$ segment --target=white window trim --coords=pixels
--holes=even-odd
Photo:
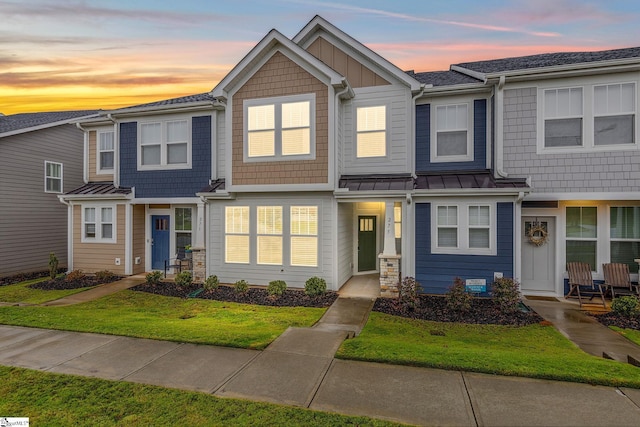
[[[64,178],[64,173],[63,169],[64,167],[63,163],[48,161],[44,160],[44,193],[61,194],[64,192],[64,183],[63,176]],[[47,176],[47,167],[49,164],[58,165],[60,166],[60,177]],[[59,179],[60,183],[60,191],[49,190],[47,187],[47,178]]]
[[[377,163],[381,160],[390,158],[390,131],[391,127],[390,110],[390,104],[371,100],[372,101],[360,102],[354,102],[353,107],[353,153],[354,161],[361,163],[373,162]],[[357,123],[358,119],[357,112],[359,108],[379,107],[384,105],[385,109],[385,156],[378,156],[358,157],[357,150],[357,144],[358,136]]]
[[[309,160],[315,160],[316,156],[316,97],[315,93],[310,93],[306,94],[294,95],[279,97],[274,97],[254,99],[247,99],[243,101],[243,159],[244,163],[261,162],[286,161]],[[282,104],[298,102],[305,102],[309,102],[309,112],[310,116],[309,120],[310,138],[309,144],[310,148],[309,154],[291,155],[282,155],[282,131],[281,108]],[[248,107],[263,106],[264,105],[275,105],[275,120],[274,155],[270,156],[262,156],[250,157],[248,154],[249,150],[248,141]]]
[[[497,207],[496,202],[478,201],[470,201],[460,202],[443,200],[431,203],[431,253],[438,254],[477,255],[484,255],[493,256],[497,255]],[[489,248],[470,248],[469,245],[469,208],[471,206],[486,206],[490,208],[489,216],[490,220],[489,229]],[[456,206],[458,215],[458,244],[457,248],[445,247],[438,247],[438,238],[437,211],[439,206]]]
[[[462,99],[448,98],[447,102],[441,101],[435,101],[431,103],[430,110],[430,162],[435,163],[466,162],[474,161],[474,99]],[[437,156],[437,107],[448,106],[454,105],[467,105],[467,155]]]
[[[105,204],[82,204],[81,207],[81,243],[117,243],[117,205]],[[96,212],[96,238],[89,238],[85,236],[85,208],[94,208]],[[102,228],[102,221],[101,217],[102,213],[101,208],[112,208],[112,238],[101,238]]]
[[[96,129],[96,175],[111,175],[115,173],[116,161],[115,157],[116,155],[116,151],[115,132],[112,127],[108,129]],[[102,151],[107,152],[108,150],[100,150],[100,135],[106,133],[113,133],[113,150],[111,150],[114,155],[113,168],[109,169],[103,169],[101,166],[100,155]]]
[[[576,152],[580,153],[595,152],[636,150],[640,149],[638,134],[638,128],[640,124],[640,118],[638,112],[638,82],[631,80],[616,80],[610,78],[606,80],[600,79],[586,81],[580,80],[578,84],[550,85],[540,85],[537,89],[537,154],[571,153]],[[600,86],[614,85],[618,84],[635,84],[635,112],[633,144],[621,144],[595,145],[594,139],[595,97],[595,87]],[[583,138],[581,146],[567,147],[545,147],[545,91],[552,89],[570,89],[572,88],[582,88],[583,100],[582,125],[582,134]]]
[[[191,116],[179,115],[181,116],[155,117],[142,120],[137,123],[137,171],[163,170],[192,169],[192,120]],[[166,131],[167,123],[176,121],[187,121],[187,163],[183,164],[169,164],[167,157],[167,146],[169,145],[166,140]],[[142,165],[142,149],[141,132],[143,124],[152,124],[155,123],[161,123],[160,158],[160,165]]]
[[[224,238],[223,243],[224,259],[224,263],[228,265],[250,265],[252,262],[252,250],[251,245],[255,232],[252,234],[252,219],[255,215],[252,215],[252,206],[244,204],[237,204],[232,205],[223,206],[223,213],[224,223],[222,228],[224,232],[223,234]],[[249,243],[247,261],[232,261],[228,259],[227,244],[227,236],[247,236]],[[247,232],[227,232],[227,208],[247,208],[248,214],[248,228]]]

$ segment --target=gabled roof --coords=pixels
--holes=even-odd
[[[414,78],[418,81],[427,85],[431,85],[435,87],[442,86],[465,85],[467,84],[482,83],[482,81],[478,79],[456,71],[435,71],[414,73],[414,71],[407,71],[407,74]]]
[[[77,119],[87,117],[94,116],[101,110],[78,110],[76,111],[42,112],[38,113],[24,113],[5,116],[0,116],[0,137],[11,135],[67,124]]]

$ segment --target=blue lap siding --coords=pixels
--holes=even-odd
[[[190,197],[194,197],[197,192],[207,185],[211,176],[211,116],[192,117],[192,168],[188,169],[137,171],[137,122],[120,123],[120,184],[124,187],[135,187],[136,198]]]
[[[474,160],[467,162],[441,162],[433,163],[430,158],[431,116],[431,104],[420,105],[416,106],[416,172],[450,171],[481,170],[486,169],[487,133],[487,101],[483,99],[473,101],[474,129],[473,128],[474,139],[473,144],[474,156]]]
[[[425,293],[441,294],[446,293],[452,284],[455,277],[459,277],[463,279],[486,279],[487,290],[491,290],[489,284],[493,281],[493,272],[502,272],[505,277],[513,277],[514,252],[513,247],[514,215],[512,202],[497,203],[497,256],[471,255],[431,254],[431,203],[416,203],[415,208],[415,228],[416,232],[415,237],[416,278],[421,284]]]

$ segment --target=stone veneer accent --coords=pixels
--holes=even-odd
[[[512,177],[532,177],[532,183],[535,193],[569,192],[612,192],[635,191],[640,187],[640,150],[635,150],[589,152],[576,150],[565,153],[537,154],[537,87],[505,90],[504,105],[504,169]]]
[[[389,255],[379,254],[380,266],[380,284],[381,296],[386,297],[391,297],[398,298],[398,284],[400,280],[400,255]]]
[[[203,283],[206,278],[206,249],[202,248],[192,248],[193,278],[194,283]]]

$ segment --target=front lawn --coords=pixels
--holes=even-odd
[[[609,327],[624,336],[628,339],[640,346],[640,331],[638,330],[625,328],[621,328],[613,326]]]
[[[208,394],[170,389],[146,385],[48,373],[30,370],[0,366],[0,415],[14,417],[29,417],[30,425],[63,426],[114,426],[118,425],[135,426],[213,426],[303,425],[342,426],[389,426],[398,424],[361,417],[345,416],[271,404],[231,399],[220,399]]]
[[[537,324],[519,327],[495,325],[476,325],[415,320],[373,312],[359,337],[344,342],[335,357],[347,359],[488,373],[493,374],[519,376],[596,384],[640,388],[640,368],[630,365],[600,358],[586,354],[563,336],[552,326]]]
[[[0,286],[0,302],[34,304],[39,304],[57,299],[89,289],[90,288],[86,288],[58,290],[42,290],[30,288],[29,285],[50,280],[49,277],[45,277],[10,285],[6,285]]]
[[[0,307],[0,323],[4,324],[85,332],[90,332],[174,341],[256,349],[263,349],[289,327],[310,327],[320,319],[326,309],[294,307],[270,307],[208,300],[176,298],[126,290],[93,301],[64,307],[14,306]]]

